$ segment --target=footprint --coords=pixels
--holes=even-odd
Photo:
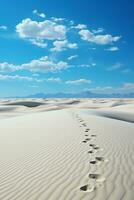
[[[86,143],[88,142],[85,140],[81,142]]]
[[[95,153],[91,150],[87,152],[91,154],[93,153]]]
[[[90,129],[86,129],[85,132],[89,132]]]
[[[86,126],[88,126],[84,123],[81,125]]]
[[[92,147],[96,150],[98,150],[100,148],[97,146]]]
[[[102,157],[96,157],[94,158],[98,161],[104,161],[104,158]]]
[[[98,135],[92,134],[91,137],[96,137]]]
[[[103,158],[105,157],[95,157],[96,160],[100,162],[108,162],[108,160],[106,159]]]
[[[85,136],[88,136],[88,134],[85,134]]]
[[[89,178],[96,180],[96,182],[104,182],[105,180],[105,178],[99,174],[89,174]]]
[[[94,160],[89,162],[91,163],[89,164],[96,164],[98,162]]]
[[[86,184],[88,185],[81,186],[80,189],[81,191],[86,192],[93,192],[91,191],[95,190],[95,186],[94,185]]]
[[[89,146],[93,147],[94,148],[95,148],[95,144],[89,144]]]
[[[91,138],[87,138],[84,140],[88,141],[92,139]]]

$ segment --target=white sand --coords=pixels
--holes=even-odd
[[[118,99],[54,99],[47,100],[39,99],[29,99],[27,100],[8,100],[10,101],[1,100],[0,105],[0,200],[134,200],[134,111],[134,99],[126,99],[122,100]]]

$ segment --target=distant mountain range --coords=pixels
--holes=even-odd
[[[101,94],[97,93],[93,93],[89,91],[83,91],[85,92],[77,93],[45,93],[47,94],[43,93],[39,93],[27,96],[24,98],[134,98],[134,93],[125,93],[127,94],[119,93],[104,94],[100,93]]]

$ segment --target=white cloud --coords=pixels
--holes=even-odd
[[[78,57],[78,55],[73,55],[69,57],[68,56],[68,60],[72,60]]]
[[[39,82],[39,80],[38,79],[34,79],[31,77],[26,76],[14,75],[15,76],[8,75],[4,75],[0,74],[0,80],[18,80],[31,81],[35,81]]]
[[[0,64],[0,72],[10,72],[15,71],[20,69],[20,67],[16,65],[15,65],[5,62],[1,63]]]
[[[119,50],[119,48],[115,46],[114,46],[112,47],[111,47],[107,49],[105,49],[105,50],[114,52]]]
[[[111,35],[108,34],[104,35],[97,35],[92,32],[91,31],[86,29],[87,30],[80,30],[79,33],[80,37],[81,35],[81,39],[82,39],[89,42],[102,45],[110,44],[119,40],[120,38],[120,36],[115,36],[115,37]]]
[[[63,81],[58,77],[57,78],[51,77],[52,78],[48,78],[47,81],[52,82],[57,82],[58,83]]]
[[[122,66],[122,64],[118,62],[119,63],[116,63],[110,67],[106,69],[108,70],[106,71],[112,71],[120,69]]]
[[[16,26],[16,31],[18,34],[20,38],[26,39],[33,43],[34,44],[38,46],[39,46],[44,47],[46,44],[47,43],[43,41],[46,40],[63,40],[66,38],[66,34],[67,30],[66,31],[66,26],[62,25],[59,24],[50,20],[46,20],[42,22],[33,21],[29,18],[23,20],[21,20],[23,21]],[[43,45],[43,43],[45,43],[44,46]]]
[[[104,29],[103,28],[99,28],[96,30],[92,30],[93,34],[94,32],[95,34],[104,32]]]
[[[47,43],[48,41],[52,41],[54,46],[49,50],[54,51],[60,51],[68,49],[75,49],[79,47],[76,43],[68,42],[68,35],[71,36],[71,35],[76,36],[76,33],[80,35],[82,40],[84,40],[94,44],[104,45],[111,44],[118,41],[121,37],[119,36],[113,36],[110,34],[100,34],[105,31],[104,30],[103,28],[99,28],[95,30],[89,30],[85,24],[80,24],[74,25],[74,22],[63,18],[50,17],[49,19],[45,19],[44,21],[39,21],[33,20],[29,18],[23,19],[20,23],[16,25],[16,31],[18,34],[20,38],[27,40],[33,44],[39,47],[43,48],[47,47]],[[40,13],[36,10],[34,10],[33,13],[39,16],[43,17],[44,13]],[[119,47],[112,47],[106,50],[113,51],[117,51]],[[72,31],[72,28],[76,29]]]
[[[44,43],[44,40],[40,39],[29,39],[30,42],[35,45],[42,48],[46,48],[47,47],[47,43]]]
[[[92,66],[89,64],[80,64],[82,65],[78,65],[78,67],[86,68],[90,68]]]
[[[91,62],[91,64],[94,68],[97,64],[93,62],[92,64]]]
[[[90,49],[95,51],[96,49],[96,47],[91,47]]]
[[[65,18],[61,18],[51,17],[51,19],[55,22],[61,22],[65,20]]]
[[[59,61],[60,62],[55,62],[50,59],[46,56],[44,57],[42,57],[38,59],[33,60],[28,63],[26,63],[19,65],[10,64],[6,62],[2,63],[0,63],[0,72],[10,72],[20,70],[38,71],[41,72],[52,72],[59,71],[65,69],[69,67],[67,62]]]
[[[63,51],[67,49],[67,48],[72,49],[77,49],[78,47],[76,43],[71,43],[67,41],[69,40],[65,40],[59,41],[57,40],[53,42],[54,47],[50,49],[52,50],[50,51]]]
[[[34,11],[33,9],[33,14],[34,14],[42,18],[45,18],[47,16],[43,13],[39,13],[36,8]]]
[[[78,65],[78,67],[89,68],[97,66],[96,65],[96,63],[93,63],[89,64],[84,64]]]
[[[68,84],[72,84],[76,85],[83,84],[87,84],[91,83],[91,80],[83,79],[79,79],[77,80],[69,80],[64,83]]]
[[[41,59],[32,60],[31,62],[23,64],[21,66],[22,69],[26,69],[32,71],[50,72],[59,71],[65,69],[69,67],[67,62],[59,61],[60,62],[55,62],[51,60],[46,56],[44,57],[39,58]]]
[[[88,27],[84,24],[78,24],[77,26],[73,26],[73,28],[78,29],[86,29]]]
[[[0,28],[2,30],[7,30],[7,26],[3,25],[1,25]]]

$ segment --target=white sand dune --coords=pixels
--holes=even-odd
[[[132,99],[42,99],[29,99],[13,100],[7,102],[3,100],[0,101],[0,200],[134,200],[134,122],[134,100]]]
[[[120,120],[128,122],[134,123],[134,112],[125,111],[115,110],[96,110],[98,111],[94,110],[96,111],[92,110],[87,111],[86,112],[92,113],[92,114],[100,116],[109,118],[117,120]]]

